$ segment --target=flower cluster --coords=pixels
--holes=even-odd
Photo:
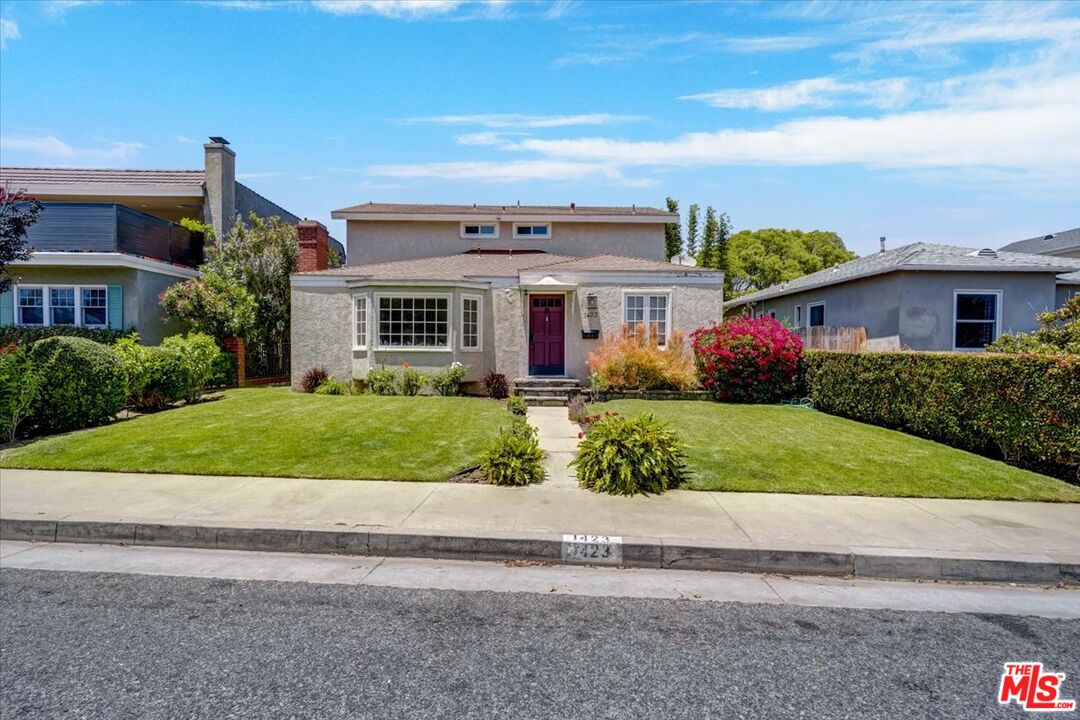
[[[743,316],[698,329],[691,336],[698,371],[703,387],[715,393],[716,399],[739,402],[774,402],[794,393],[803,350],[801,339],[773,318],[752,318]]]

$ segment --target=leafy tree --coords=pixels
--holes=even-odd
[[[179,321],[187,328],[210,335],[220,344],[228,336],[247,336],[256,321],[256,300],[245,287],[204,266],[202,277],[168,287],[160,296],[160,303],[167,315]]]
[[[667,260],[682,253],[682,242],[681,227],[680,223],[670,223],[665,226],[665,255]],[[669,212],[678,213],[679,209],[678,201],[670,197],[666,197],[666,207]]]
[[[714,234],[714,263],[710,266],[726,272],[728,267],[727,255],[730,242],[731,228],[731,222],[729,216],[725,213],[721,213],[718,218]]]
[[[1011,335],[1003,335],[994,342],[987,346],[987,350],[1008,353],[1069,354],[1080,355],[1080,293],[1068,300],[1061,308],[1038,315],[1040,327],[1031,333],[1019,333]]]
[[[833,232],[816,230],[808,232],[784,229],[765,228],[754,231],[744,230],[729,237],[727,255],[726,296],[737,296],[783,282],[854,259],[856,255],[847,249],[838,235]]]
[[[687,233],[686,254],[690,256],[696,256],[698,252],[698,243],[699,221],[698,217],[699,211],[699,207],[696,203],[689,206],[687,225]]]
[[[12,279],[6,272],[7,265],[13,262],[29,260],[31,252],[26,238],[29,227],[37,221],[43,206],[37,199],[18,192],[11,193],[7,188],[0,187],[0,292],[6,291],[12,284]]]
[[[713,268],[718,267],[717,262],[717,246],[719,231],[719,225],[715,209],[709,205],[706,210],[705,220],[701,250],[697,258],[699,266]]]

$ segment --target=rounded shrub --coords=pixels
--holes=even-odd
[[[222,353],[212,338],[204,333],[193,332],[186,335],[176,335],[165,338],[162,343],[162,347],[178,354],[185,369],[188,382],[183,397],[188,403],[197,401],[214,377],[217,364]]]
[[[188,396],[191,385],[191,372],[177,349],[161,346],[143,346],[135,333],[116,342],[113,348],[118,357],[126,379],[127,405],[141,411],[154,411],[159,410]]]
[[[315,390],[315,394],[324,395],[335,395],[339,396],[352,394],[352,389],[349,383],[330,377],[321,382]]]
[[[650,414],[644,413],[634,417],[607,414],[591,424],[579,446],[579,456],[570,464],[576,468],[579,482],[582,486],[598,492],[620,495],[644,493],[658,494],[681,485],[687,477],[682,448],[675,435],[667,426]]]
[[[420,371],[406,365],[402,367],[399,383],[399,387],[402,395],[409,396],[415,396],[422,390],[427,381],[426,375]]]
[[[56,432],[87,427],[105,422],[115,417],[124,407],[126,392],[126,379],[117,354],[112,348],[84,338],[60,336],[38,340],[32,347],[30,355],[32,363],[39,374],[40,385],[33,406],[33,425],[42,432]]]
[[[484,386],[487,393],[490,398],[501,400],[507,398],[509,394],[509,384],[505,375],[491,370],[483,379]]]
[[[541,481],[543,477],[543,452],[539,446],[536,430],[520,416],[514,416],[510,425],[502,430],[492,445],[482,456],[481,469],[488,483],[507,486],[522,486]]]
[[[439,395],[446,396],[455,396],[460,395],[460,386],[467,372],[467,367],[459,362],[454,362],[448,366],[440,369],[433,373],[430,379],[432,386]]]
[[[701,385],[714,393],[717,399],[737,402],[772,403],[795,394],[803,347],[801,339],[773,318],[753,318],[742,316],[695,330],[691,337]]]
[[[508,398],[506,403],[508,411],[515,416],[525,416],[527,413],[527,405],[524,397],[517,395]]]
[[[398,385],[396,373],[393,368],[381,367],[369,369],[366,379],[366,387],[368,392],[378,395],[382,395],[389,396],[398,394]]]

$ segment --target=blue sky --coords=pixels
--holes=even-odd
[[[331,209],[368,201],[661,205],[665,196],[726,211],[737,229],[771,226],[836,230],[857,253],[876,251],[878,235],[888,235],[890,245],[919,240],[986,246],[1080,225],[1080,3],[861,3],[501,2],[326,0],[286,2],[0,2],[0,161],[8,165],[200,168],[204,137],[224,134],[237,152],[241,181],[300,215],[322,220],[341,238],[344,223],[329,219]]]

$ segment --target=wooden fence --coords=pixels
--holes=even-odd
[[[805,348],[841,352],[848,352],[853,353],[862,351],[865,347],[867,339],[866,327],[857,326],[852,327],[842,326],[817,326],[809,328],[799,328],[798,333],[803,342]]]

